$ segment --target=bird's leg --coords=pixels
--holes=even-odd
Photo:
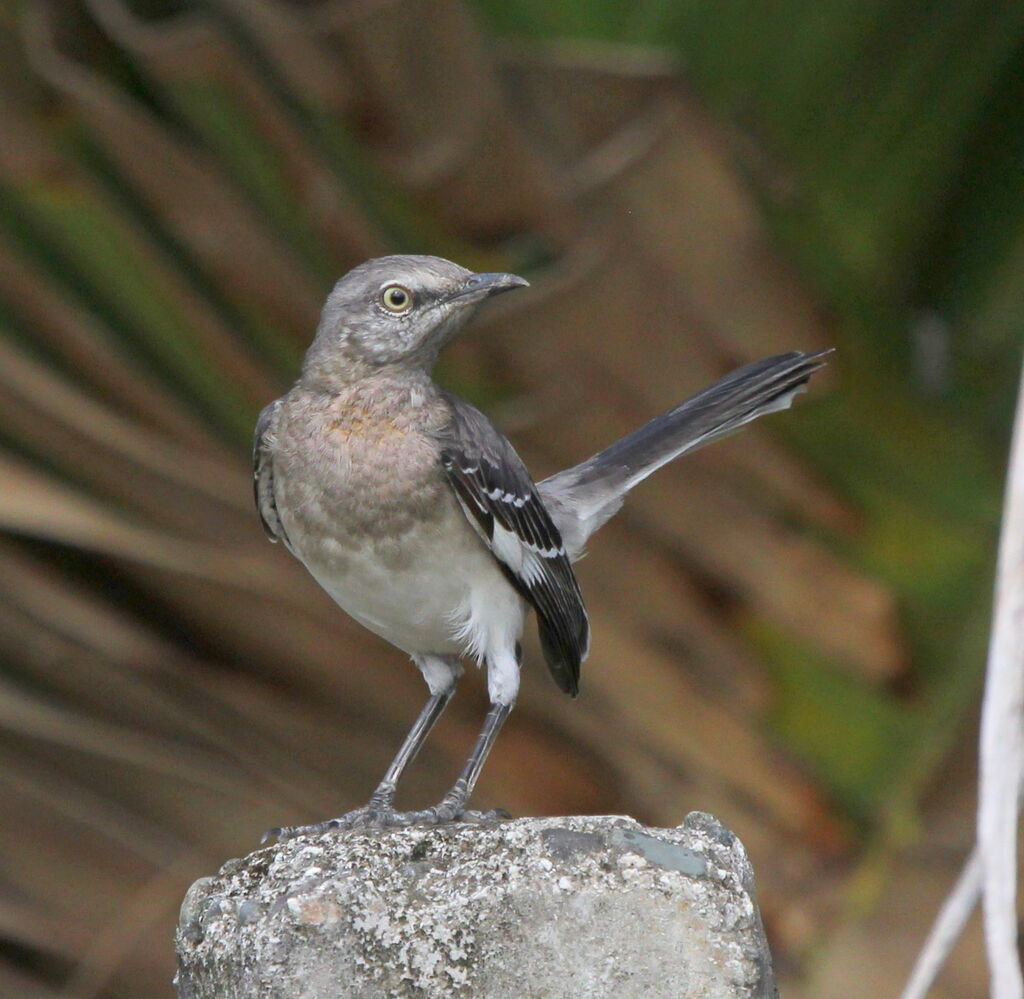
[[[494,703],[488,713],[481,731],[460,776],[439,804],[418,813],[411,813],[410,817],[413,823],[444,823],[461,819],[468,821],[491,821],[508,817],[507,813],[501,810],[486,812],[469,812],[466,807],[485,761],[501,728],[512,710],[514,703]]]
[[[383,811],[392,811],[398,781],[405,769],[419,752],[427,737],[452,697],[455,689],[454,685],[444,691],[431,695],[406,737],[380,783],[371,796],[367,807],[371,810]]]
[[[394,810],[393,804],[397,783],[407,765],[411,762],[420,750],[428,735],[454,694],[454,676],[450,686],[431,695],[406,737],[382,780],[371,796],[367,805],[338,818],[306,826],[282,827],[269,830],[263,837],[263,843],[273,837],[284,840],[303,835],[316,835],[333,830],[376,826],[405,825],[411,822],[411,813],[399,813]]]
[[[517,642],[513,649],[499,650],[496,654],[488,655],[487,663],[489,696],[492,704],[479,735],[461,774],[451,789],[438,804],[414,815],[413,822],[437,824],[459,820],[477,822],[509,818],[508,813],[501,810],[486,812],[467,811],[466,807],[483,766],[499,732],[507,719],[516,701],[519,688],[521,651]]]

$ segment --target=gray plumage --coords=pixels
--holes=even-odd
[[[571,559],[578,560],[589,537],[621,508],[626,493],[667,462],[738,431],[757,417],[789,407],[795,394],[805,389],[809,377],[822,366],[830,350],[811,354],[794,351],[747,364],[580,464],[542,481],[538,489],[561,533]]]
[[[545,660],[559,688],[575,696],[589,644],[589,623],[572,565],[591,535],[621,506],[625,493],[665,462],[735,431],[757,416],[787,407],[824,357],[794,352],[747,365],[589,459],[536,485],[512,446],[483,413],[436,387],[429,374],[439,352],[486,298],[527,283],[514,275],[479,274],[435,257],[397,256],[368,261],[342,278],[331,292],[296,386],[261,412],[254,442],[254,485],[258,512],[268,536],[283,543],[351,616],[412,656],[427,681],[431,697],[367,807],[317,826],[273,830],[278,836],[355,825],[449,820],[460,817],[494,738],[515,702],[519,680],[519,642],[527,609],[535,611]],[[395,785],[454,691],[465,655],[486,664],[492,709],[461,777],[439,805],[421,812],[399,813],[393,807]]]

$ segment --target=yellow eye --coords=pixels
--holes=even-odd
[[[393,313],[400,314],[408,311],[413,306],[413,297],[411,292],[406,288],[400,285],[390,285],[382,290],[379,299],[384,308]]]

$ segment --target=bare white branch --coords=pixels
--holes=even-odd
[[[994,615],[981,717],[979,805],[976,837],[982,868],[985,939],[991,978],[991,999],[1022,999],[1024,989],[1017,944],[1018,929],[1016,912],[1018,788],[1024,768],[1024,535],[1024,400],[1019,396],[1007,479],[997,572]]]
[[[985,938],[991,975],[991,999],[1021,999],[1023,988],[1017,942],[1016,893],[1017,875],[1017,821],[1024,794],[1024,378],[1022,374],[1007,479],[997,572],[994,614],[982,708],[979,803],[976,844],[954,886],[943,904],[900,999],[923,999],[960,936],[980,897],[984,897]]]
[[[978,850],[976,846],[971,852],[954,886],[941,908],[924,946],[919,954],[910,977],[901,995],[901,999],[924,999],[960,936],[979,899],[982,888],[982,867]]]

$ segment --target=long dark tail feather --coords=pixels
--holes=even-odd
[[[823,365],[825,352],[809,355],[797,351],[749,364],[730,373],[711,386],[618,441],[579,466],[577,481],[581,486],[593,479],[619,478],[627,489],[634,485],[636,476],[648,474],[683,451],[688,451],[725,436],[763,413],[788,406],[793,394],[803,388],[812,374]]]
[[[569,548],[577,557],[588,536],[619,509],[624,494],[666,462],[735,432],[759,416],[789,407],[794,395],[803,389],[811,376],[824,365],[830,350],[809,354],[796,351],[753,362],[730,373],[717,382],[577,466],[552,476],[538,486]]]

